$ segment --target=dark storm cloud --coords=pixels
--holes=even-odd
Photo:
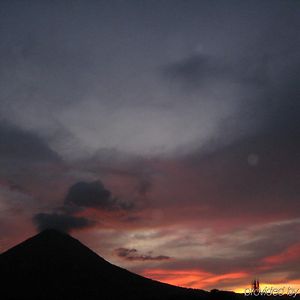
[[[92,226],[93,224],[91,221],[83,217],[79,217],[66,214],[50,213],[39,213],[34,216],[33,220],[37,227],[40,231],[47,229],[55,229],[63,231],[68,232],[74,229],[80,229]]]
[[[79,182],[71,186],[66,197],[65,202],[67,204],[74,204],[81,207],[95,207],[102,208],[106,209],[111,208],[115,205],[115,200],[112,196],[110,191],[106,189],[103,184],[99,180],[94,182]]]
[[[128,203],[116,198],[112,196],[111,192],[105,188],[101,181],[97,180],[92,182],[78,182],[71,186],[66,196],[65,201],[65,206],[73,205],[83,208],[92,207],[97,209],[110,210],[119,210],[117,209],[129,210],[133,208],[133,203]]]
[[[96,223],[91,221],[87,218],[83,217],[78,217],[75,213],[83,212],[88,208],[92,208],[109,211],[116,210],[123,210],[125,211],[130,210],[135,206],[131,203],[123,202],[116,198],[113,198],[110,191],[105,188],[101,181],[86,182],[77,182],[70,187],[65,198],[63,205],[55,209],[50,213],[38,213],[33,216],[33,221],[39,230],[45,229],[47,227],[51,227],[62,230],[67,231],[96,225]]]
[[[27,162],[59,162],[59,156],[52,150],[50,148],[44,140],[36,134],[32,132],[23,129],[9,123],[5,121],[0,121],[0,160],[19,160]]]
[[[153,256],[149,254],[144,255],[139,253],[137,249],[131,248],[133,249],[123,248],[117,248],[119,249],[115,249],[115,254],[125,260],[132,261],[161,261],[168,260],[171,258],[168,256],[163,255]]]

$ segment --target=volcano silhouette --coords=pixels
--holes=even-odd
[[[7,300],[37,299],[42,300],[112,300],[173,299],[205,299],[208,293],[200,290],[195,290],[177,287],[145,278],[109,263],[78,241],[67,234],[51,229],[42,232],[0,255],[1,294],[0,299]]]

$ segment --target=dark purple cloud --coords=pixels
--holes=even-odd
[[[76,205],[80,207],[93,207],[107,209],[112,209],[115,205],[115,200],[112,196],[110,191],[106,189],[103,184],[99,181],[95,181],[93,182],[78,182],[71,186],[66,196],[65,201],[65,205],[71,204]]]
[[[92,182],[79,182],[72,185],[68,191],[62,206],[54,209],[52,213],[38,213],[33,216],[33,221],[39,230],[42,230],[48,228],[53,228],[65,231],[69,231],[73,229],[78,229],[92,226],[97,224],[84,217],[78,217],[75,213],[82,212],[88,208],[94,208],[100,210],[112,211],[117,210],[129,210],[133,208],[133,205],[122,202],[117,199],[112,197],[111,192],[105,188],[103,184],[99,181],[94,181]]]
[[[163,255],[153,256],[149,254],[140,254],[137,249],[131,248],[133,249],[123,248],[116,248],[115,251],[116,255],[125,260],[132,261],[161,261],[168,260],[171,258],[168,256]]]

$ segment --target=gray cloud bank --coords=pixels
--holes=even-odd
[[[166,5],[155,3],[146,9],[135,2],[127,4],[116,1],[118,5],[99,3],[85,5],[79,1],[70,6],[65,2],[26,5],[3,2],[4,9],[1,18],[1,98],[0,113],[11,122],[23,128],[35,131],[47,140],[51,148],[67,159],[85,156],[104,148],[145,155],[179,154],[184,148],[184,153],[205,147],[208,142],[224,138],[219,130],[226,123],[229,128],[225,138],[230,139],[255,131],[260,124],[266,122],[266,115],[260,112],[260,108],[273,110],[281,102],[280,107],[296,95],[296,80],[299,68],[299,36],[296,29],[299,24],[297,16],[298,6],[294,1],[251,2],[242,4],[232,0],[225,4],[203,1],[177,2]],[[182,14],[180,23],[170,11],[168,7]],[[168,77],[163,79],[157,70],[161,70]],[[154,15],[150,12],[161,11],[161,14]],[[159,32],[154,25],[160,26]],[[148,53],[147,58],[141,54]]]
[[[161,261],[168,260],[171,258],[168,256],[163,255],[153,256],[149,254],[140,254],[137,249],[120,248],[116,248],[115,251],[116,255],[126,260],[131,261]]]

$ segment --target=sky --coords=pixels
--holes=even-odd
[[[300,2],[296,0],[198,1],[157,0],[137,1],[4,1],[0,5],[0,253],[41,230],[53,227],[70,233],[106,259],[141,275],[172,284],[209,290],[214,288],[241,291],[257,276],[263,284],[277,286],[300,286],[300,187],[299,165],[300,41]]]

